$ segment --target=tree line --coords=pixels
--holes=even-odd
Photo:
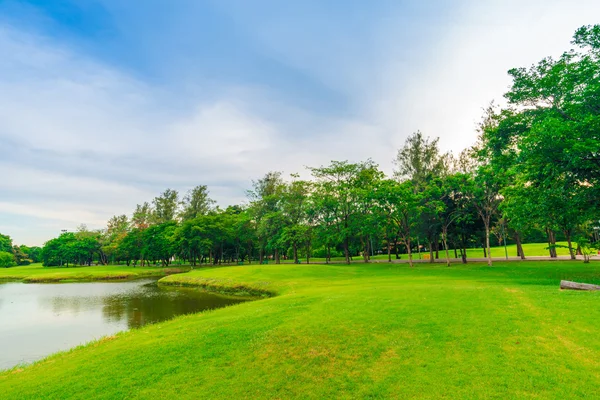
[[[579,253],[589,258],[598,241],[600,165],[600,25],[582,27],[576,31],[572,43],[574,47],[557,58],[547,57],[529,68],[516,68],[509,71],[513,83],[505,95],[506,105],[501,107],[491,104],[486,110],[479,126],[477,143],[457,156],[439,151],[438,139],[431,139],[418,132],[410,136],[397,154],[393,176],[387,177],[372,160],[360,162],[333,161],[328,165],[308,168],[310,179],[302,179],[296,174],[284,179],[282,173],[273,171],[253,182],[247,203],[222,209],[212,200],[206,186],[197,186],[181,197],[177,191],[168,189],[151,201],[138,205],[131,215],[113,216],[104,230],[90,231],[83,226],[76,232],[67,232],[47,242],[42,252],[43,265],[59,265],[122,262],[129,265],[170,264],[176,259],[193,265],[291,260],[297,262],[342,257],[347,263],[357,256],[367,263],[374,254],[387,254],[388,260],[405,253],[410,264],[416,251],[428,250],[431,262],[442,257],[449,265],[452,257],[467,262],[467,247],[481,246],[490,266],[492,262],[490,248],[493,241],[515,243],[519,257],[525,258],[522,242],[527,241],[547,241],[549,256],[556,257],[557,240],[565,240],[572,259]]]
[[[31,247],[24,245],[14,245],[11,236],[0,234],[0,268],[6,268],[16,266],[22,266],[34,263],[41,262],[41,258],[42,248],[35,246]]]

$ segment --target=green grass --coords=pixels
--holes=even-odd
[[[524,252],[526,257],[549,256],[548,247],[548,243],[529,243],[523,245]],[[467,249],[467,258],[484,258],[483,248],[471,248]],[[505,250],[504,246],[491,246],[492,257],[497,258],[501,258],[505,257]],[[508,257],[517,257],[517,252],[516,245],[507,245]],[[568,256],[570,251],[566,248],[556,248],[557,255],[562,256]],[[388,260],[387,253],[373,256],[372,260]],[[311,262],[326,262],[325,258],[311,258]],[[345,261],[344,257],[332,257],[332,261],[341,262]],[[440,259],[445,259],[445,251],[441,248],[439,254]],[[353,257],[353,262],[362,262],[362,257],[357,256]],[[454,258],[454,249],[449,249],[450,258]],[[414,251],[413,256],[414,259],[419,259],[419,253]],[[402,259],[407,259],[407,253],[400,253]],[[567,242],[557,242],[558,245],[567,246]],[[420,256],[428,255],[429,251],[422,251]],[[392,253],[392,260],[395,260],[395,253]],[[281,261],[287,263],[291,263],[291,260]],[[460,252],[457,251],[458,258],[460,258]],[[573,243],[574,250],[576,247],[576,243]]]
[[[469,398],[600,398],[600,292],[559,291],[560,278],[600,284],[600,262],[527,262],[497,263],[491,268],[478,264],[446,266],[422,264],[410,269],[406,264],[334,265],[270,265],[202,269],[161,279],[164,284],[200,284],[208,288],[260,289],[277,296],[222,309],[183,317],[120,334],[65,353],[52,356],[33,365],[0,373],[0,398],[9,399],[223,398],[228,399],[255,398]]]
[[[529,243],[527,244],[523,244],[523,250],[526,257],[549,256],[548,245],[547,243]],[[483,258],[484,256],[483,248],[469,248],[467,251],[467,258]],[[502,258],[506,255],[504,246],[491,246],[491,252],[493,258]],[[517,250],[516,245],[507,245],[506,249],[509,257],[517,257]],[[568,256],[569,252],[568,248],[559,248],[555,248],[558,256]],[[376,259],[387,260],[387,254],[384,255],[378,255],[374,257]],[[439,255],[440,259],[445,259],[445,250],[440,250]],[[450,249],[449,252],[450,258],[454,258],[454,250]],[[557,245],[567,246],[567,242],[557,242]],[[414,253],[413,257],[418,259],[418,253]],[[576,248],[576,243],[572,244],[575,250]],[[423,252],[420,254],[429,254],[429,252]],[[392,260],[396,256],[392,253]],[[458,257],[460,257],[460,251],[458,251]]]
[[[0,280],[18,280],[30,283],[41,282],[54,282],[77,281],[128,279],[133,279],[152,276],[156,276],[160,277],[168,274],[189,271],[188,267],[159,268],[153,267],[130,267],[114,265],[108,266],[100,266],[60,268],[54,268],[44,267],[40,264],[31,264],[33,265],[8,268],[0,268]]]

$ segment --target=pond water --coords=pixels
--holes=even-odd
[[[99,282],[48,284],[0,283],[0,370],[10,368],[21,363],[28,363],[42,358],[55,352],[65,350],[101,337],[132,328],[137,328],[147,324],[167,320],[179,315],[218,308],[238,303],[245,300],[219,296],[193,289],[175,288],[158,286],[155,280],[138,280],[123,282]]]

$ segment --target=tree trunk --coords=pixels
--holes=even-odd
[[[413,263],[411,247],[411,241],[409,236],[405,241],[406,244],[410,267],[414,267]]]
[[[492,262],[490,244],[490,237],[489,220],[487,224],[485,224],[486,234],[486,240],[487,256],[487,260],[488,266],[492,267]]]
[[[568,246],[569,251],[571,260],[576,260],[576,257],[573,248],[572,244],[571,231],[569,230],[567,230],[564,232],[567,240]]]
[[[463,264],[467,264],[467,259],[466,242],[466,238],[464,234],[465,233],[461,234],[461,241],[460,246],[462,262]]]
[[[449,267],[451,263],[450,262],[449,252],[447,244],[447,228],[444,227],[443,230],[442,235],[442,239],[445,251],[447,267]]]
[[[552,258],[556,258],[557,254],[555,246],[556,245],[556,241],[554,233],[551,229],[547,229],[548,240],[550,257]]]
[[[387,247],[388,261],[389,262],[391,263],[391,244],[389,240],[389,238],[386,238],[387,243]]]
[[[280,264],[280,260],[279,249],[275,249],[275,262],[276,264]]]
[[[516,243],[517,251],[517,255],[523,260],[525,260],[525,257],[521,240],[521,237],[519,233],[517,232],[515,232],[514,237]]]
[[[600,290],[600,286],[591,284],[580,283],[576,282],[561,280],[560,285],[560,289],[579,290],[593,290],[595,291]]]
[[[434,242],[433,238],[429,238],[429,253],[430,257],[429,259],[429,263],[434,263]]]
[[[347,264],[350,264],[349,244],[349,238],[346,237],[344,240],[344,248],[345,260]]]
[[[294,242],[293,247],[294,264],[295,263],[299,263],[298,257],[297,244],[298,243]]]

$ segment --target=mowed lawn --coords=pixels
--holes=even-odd
[[[523,249],[526,257],[549,256],[548,243],[528,243],[523,245]],[[507,253],[509,257],[517,257],[517,248],[515,244],[506,245],[506,252],[504,246],[491,246],[491,252],[493,258],[504,258]],[[484,258],[484,252],[483,248],[469,248],[467,251],[467,258]],[[570,254],[568,248],[559,246],[556,250],[558,256],[567,256]],[[420,254],[414,250],[413,255],[413,259],[417,259],[429,256],[429,250],[423,250]],[[388,260],[388,253],[372,256],[376,260]],[[439,258],[441,261],[445,260],[445,250],[439,249]],[[453,249],[449,249],[449,254],[450,258],[455,258],[455,254]],[[333,257],[332,260],[337,261],[344,261],[344,257]],[[407,260],[407,253],[400,254],[402,260]],[[362,262],[362,257],[354,257],[354,261],[358,262]],[[556,242],[560,246],[567,246],[567,242]],[[325,262],[325,259],[312,258],[315,262],[320,261]],[[460,258],[460,251],[457,250],[456,258]],[[577,243],[572,243],[574,250],[576,249]],[[392,253],[392,260],[395,260],[395,253]]]
[[[124,265],[95,266],[59,267],[44,267],[39,263],[26,266],[22,266],[9,268],[0,268],[0,280],[20,280],[31,283],[36,282],[50,282],[73,281],[98,280],[133,279],[152,276],[164,276],[170,273],[175,273],[189,270],[189,267],[180,267],[176,266],[168,268],[150,267],[128,267]]]
[[[600,293],[558,290],[560,278],[600,284],[600,262],[527,262],[497,263],[491,268],[478,264],[446,266],[421,264],[413,268],[405,264],[301,265],[268,265],[204,269],[164,278],[165,282],[253,288],[278,295],[214,311],[186,316],[118,335],[47,359],[30,366],[0,373],[0,398],[15,399],[223,398],[227,399],[256,398],[433,398],[600,398]]]

